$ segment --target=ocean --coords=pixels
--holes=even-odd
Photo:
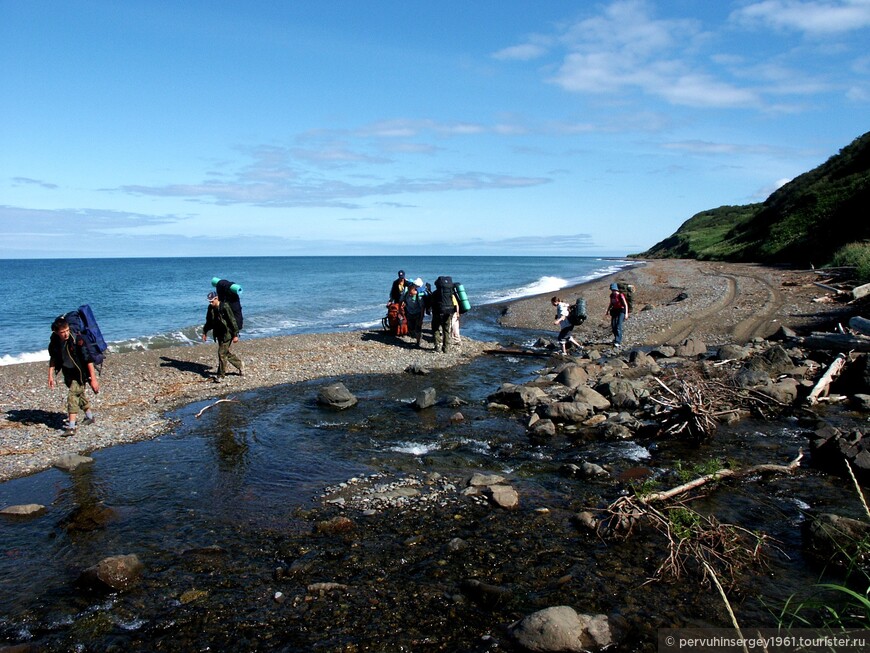
[[[51,322],[56,316],[89,303],[112,352],[198,344],[213,276],[241,284],[244,315],[243,339],[376,328],[385,314],[389,289],[400,268],[410,280],[419,277],[432,284],[439,275],[448,275],[463,284],[473,307],[550,292],[609,274],[631,264],[625,260],[579,257],[254,257],[3,260],[4,278],[0,290],[0,365],[46,360]],[[474,309],[463,319],[463,332],[475,338]]]

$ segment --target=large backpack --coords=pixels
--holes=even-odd
[[[387,315],[385,318],[385,326],[390,333],[397,336],[407,335],[408,329],[407,320],[403,312],[400,304],[393,302],[387,303]]]
[[[213,278],[212,282],[215,287],[220,302],[225,302],[229,304],[233,312],[239,332],[243,327],[243,315],[239,295],[242,290],[241,286],[225,279],[221,279],[216,281]]]
[[[582,325],[586,320],[588,316],[586,306],[586,300],[581,297],[576,300],[575,304],[569,306],[568,315],[568,322],[574,326]]]
[[[617,285],[620,293],[621,293],[625,296],[628,307],[629,313],[633,312],[633,294],[635,290],[635,286],[626,282],[621,281],[617,281]]]
[[[450,276],[439,276],[435,283],[435,296],[433,303],[439,305],[441,313],[449,313],[453,311],[453,298],[454,284]]]
[[[103,363],[107,346],[93,313],[89,305],[82,305],[77,310],[71,311],[62,316],[69,324],[71,336],[75,339],[76,344],[81,347],[87,361],[99,367]]]

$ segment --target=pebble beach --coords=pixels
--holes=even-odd
[[[61,436],[66,389],[61,382],[53,392],[47,385],[47,364],[43,362],[3,366],[0,376],[0,482],[44,470],[63,454],[85,454],[106,447],[154,438],[173,428],[166,412],[190,403],[226,397],[249,390],[321,378],[331,378],[354,374],[401,373],[411,365],[431,369],[461,365],[496,345],[464,338],[461,346],[446,354],[434,353],[427,324],[422,350],[408,340],[399,340],[379,330],[276,337],[240,341],[234,348],[245,362],[245,376],[229,375],[222,385],[211,382],[216,360],[216,346],[211,342],[200,345],[165,348],[109,355],[101,373],[101,393],[92,399],[97,423],[80,427],[74,437]],[[636,287],[634,312],[626,325],[626,351],[633,347],[671,343],[691,334],[715,345],[769,336],[784,325],[803,332],[836,321],[847,310],[840,306],[816,301],[825,293],[813,284],[815,273],[751,265],[667,260],[641,263],[616,275]],[[574,333],[588,346],[606,346],[610,339],[608,320],[604,316],[610,283],[617,277],[607,277],[557,293],[568,301],[580,295],[587,299],[590,319]],[[550,294],[518,300],[499,307],[502,326],[537,331],[548,337],[555,336]]]

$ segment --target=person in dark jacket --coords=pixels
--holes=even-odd
[[[408,324],[408,334],[415,339],[418,347],[421,346],[423,317],[426,309],[424,296],[420,292],[423,282],[419,278],[409,285],[404,298],[404,311]]]
[[[451,319],[456,307],[453,298],[453,284],[451,279],[439,276],[435,282],[435,289],[431,296],[431,306],[432,318],[431,325],[434,337],[435,351],[448,352],[450,341]]]
[[[207,311],[206,319],[203,329],[202,340],[206,342],[208,331],[212,330],[214,339],[218,344],[218,365],[217,374],[212,380],[216,383],[220,383],[226,375],[227,363],[231,364],[237,368],[240,376],[244,376],[244,365],[240,358],[231,351],[231,345],[239,341],[239,331],[233,311],[227,302],[221,302],[216,292],[210,292],[207,297],[209,304]]]
[[[404,270],[398,270],[397,277],[393,282],[391,287],[389,301],[393,303],[399,304],[403,301],[405,293],[407,292],[407,284]]]
[[[79,412],[84,411],[86,417],[82,420],[82,424],[93,424],[94,416],[86,392],[86,386],[90,385],[96,395],[99,391],[99,380],[93,362],[87,360],[83,344],[71,336],[70,327],[66,319],[59,317],[52,324],[52,333],[48,349],[50,359],[48,377],[48,385],[51,390],[55,387],[55,376],[58,371],[62,371],[65,384],[68,388],[67,408],[68,418],[64,426],[64,435],[70,436],[75,435]]]

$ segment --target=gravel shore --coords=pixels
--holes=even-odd
[[[0,378],[0,482],[46,469],[63,454],[85,454],[108,446],[154,438],[171,428],[166,412],[188,403],[222,397],[252,389],[313,379],[372,373],[400,373],[411,365],[437,369],[462,364],[494,345],[464,338],[461,347],[447,354],[436,354],[428,343],[421,350],[406,340],[400,341],[378,330],[243,340],[233,348],[246,363],[245,376],[229,375],[223,384],[213,384],[210,377],[216,362],[216,347],[213,343],[110,355],[103,368],[100,394],[93,400],[97,423],[80,427],[74,437],[61,437],[66,388],[61,382],[53,392],[47,388],[47,362],[3,366]],[[841,317],[842,307],[813,303],[822,292],[812,285],[813,274],[742,264],[703,263],[694,261],[655,261],[624,270],[615,276],[636,285],[635,311],[626,325],[626,346],[675,342],[691,334],[713,344],[742,341],[771,334],[784,324],[800,330]],[[579,339],[589,343],[609,343],[609,324],[604,315],[611,277],[558,293],[569,301],[581,293],[588,301],[590,319],[575,332]],[[500,322],[505,326],[540,330],[555,335],[550,294],[505,304]]]

